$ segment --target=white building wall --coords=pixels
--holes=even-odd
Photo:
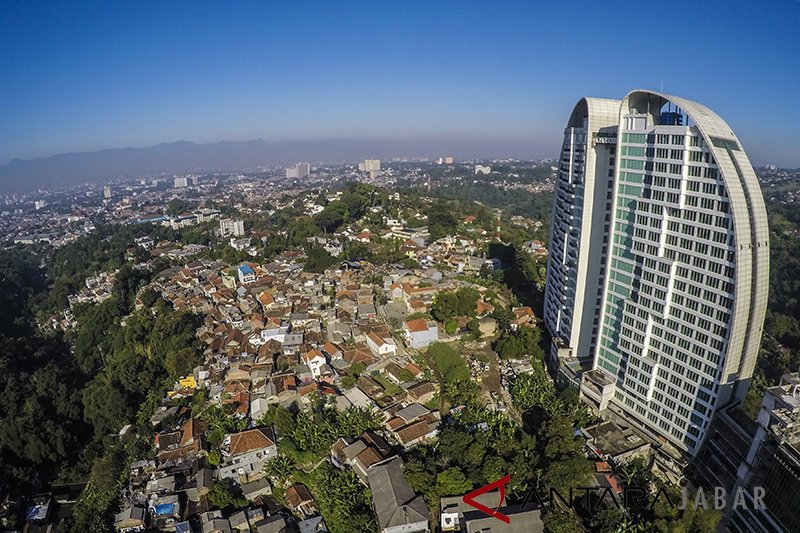
[[[572,350],[573,355],[588,360],[593,356],[598,324],[606,245],[604,241],[610,222],[607,196],[612,178],[609,174],[613,167],[614,144],[620,101],[585,97],[576,105],[566,129],[557,175],[548,263],[544,316],[545,324],[553,338],[561,338]]]

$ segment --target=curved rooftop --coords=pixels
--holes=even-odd
[[[672,95],[640,89],[628,93],[623,100],[620,112],[620,124],[624,124],[624,117],[631,114],[647,116],[647,125],[660,125],[664,107],[668,104],[678,107],[675,111],[686,115],[687,123],[681,125],[695,127],[703,137],[716,163],[730,200],[730,212],[733,222],[736,274],[736,284],[732,325],[728,343],[728,354],[723,371],[723,382],[737,379],[749,384],[759,348],[767,301],[769,273],[769,236],[765,203],[755,171],[733,130],[718,114],[702,104]],[[740,398],[744,394],[739,390],[733,393]]]

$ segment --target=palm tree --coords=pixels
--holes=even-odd
[[[271,478],[277,480],[281,483],[287,482],[290,478],[295,469],[296,465],[294,461],[288,456],[284,454],[278,454],[275,458],[271,459],[264,467],[264,472]]]
[[[648,524],[637,523],[629,519],[624,519],[614,531],[613,533],[646,533],[652,530],[647,526],[652,526]]]

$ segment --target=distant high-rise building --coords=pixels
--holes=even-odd
[[[381,163],[379,159],[367,159],[359,163],[359,170],[364,172],[375,171],[381,171]]]
[[[454,163],[454,159],[451,155],[446,157],[440,157],[437,161],[438,164],[452,164]]]
[[[381,169],[380,160],[378,159],[367,159],[358,164],[359,171],[364,172],[368,172],[371,178],[377,177]]]
[[[492,170],[490,166],[480,165],[476,165],[474,170],[476,175],[478,174],[482,174],[486,175],[491,174]]]
[[[220,220],[219,231],[221,236],[225,237],[230,236],[240,236],[244,235],[244,221],[237,219],[231,219],[229,218]]]
[[[608,408],[652,436],[663,439],[690,456],[696,454],[716,410],[733,399],[741,399],[746,393],[759,347],[768,293],[769,244],[765,205],[756,176],[745,153],[729,126],[711,110],[692,101],[648,91],[634,91],[620,101],[585,98],[577,105],[568,124],[559,169],[548,269],[545,322],[558,348],[580,359],[592,358],[593,371],[584,373],[580,394],[599,408]]]
[[[103,195],[104,199],[110,199],[112,196],[112,191],[110,186],[104,186],[103,191]]]
[[[35,211],[43,208],[47,205],[46,201],[42,200],[38,200],[34,202]]]
[[[175,177],[173,181],[173,186],[176,188],[184,188],[188,186],[188,178],[186,177]]]
[[[302,162],[297,164],[293,167],[288,167],[286,170],[286,178],[303,178],[309,176],[310,172],[310,164]]]

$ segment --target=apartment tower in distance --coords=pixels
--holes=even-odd
[[[759,347],[768,293],[769,248],[766,210],[755,173],[735,134],[718,115],[694,101],[638,89],[619,102],[586,98],[577,105],[568,125],[557,185],[544,320],[554,340],[554,354],[562,362],[592,358],[591,369],[581,375],[581,396],[601,411],[609,411],[689,456],[696,454],[715,411],[731,401],[743,398],[749,385]],[[614,121],[605,107],[617,105]]]
[[[299,178],[301,179],[310,176],[311,167],[309,163],[301,162],[292,167],[287,167],[285,171],[286,178]]]

